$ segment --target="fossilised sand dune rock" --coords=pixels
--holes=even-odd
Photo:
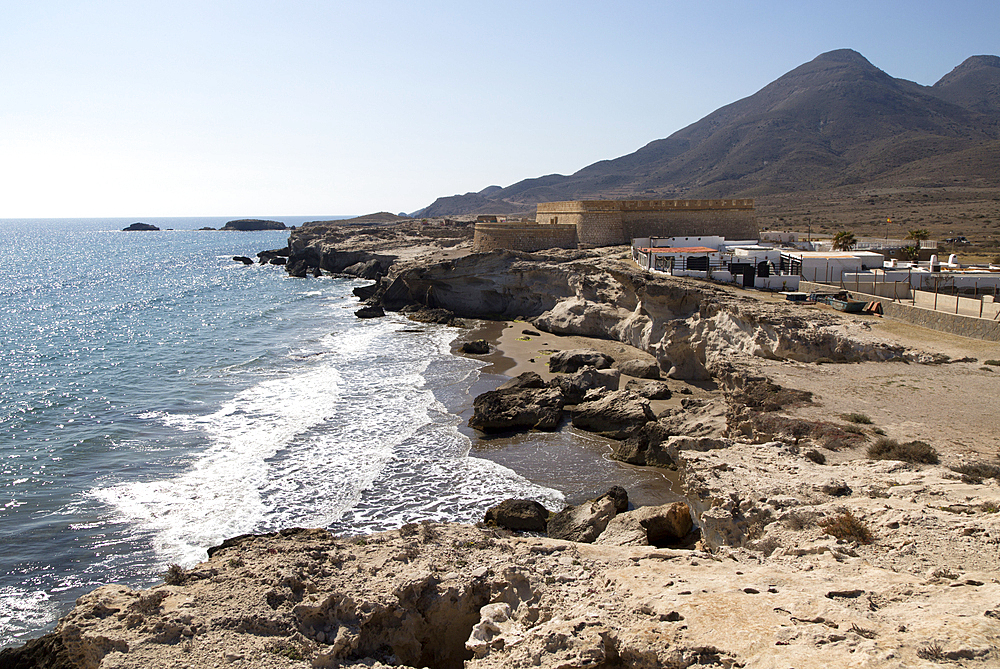
[[[489,525],[515,531],[545,532],[549,515],[549,511],[541,504],[536,501],[521,499],[508,499],[486,511],[484,520]]]
[[[614,369],[598,369],[588,366],[580,369],[574,374],[557,376],[550,381],[549,385],[554,388],[558,388],[565,396],[567,404],[576,404],[582,402],[588,391],[592,390],[607,391],[617,391],[620,381],[620,373]]]
[[[648,400],[627,390],[619,390],[610,393],[596,400],[584,402],[576,406],[572,420],[574,427],[599,434],[610,439],[625,439],[648,422],[655,419]]]
[[[548,361],[549,371],[555,373],[574,373],[585,367],[593,367],[597,369],[603,369],[610,368],[615,362],[611,356],[594,350],[579,349],[555,351],[551,354]]]
[[[788,547],[769,559],[757,551],[722,549],[715,555],[699,551],[571,543],[548,539],[509,537],[498,531],[458,525],[420,524],[366,537],[339,539],[322,530],[297,530],[242,538],[178,577],[175,585],[160,584],[144,592],[109,585],[81,598],[53,632],[27,648],[2,650],[0,666],[22,666],[27,654],[38,666],[63,669],[246,666],[268,669],[323,667],[370,669],[378,662],[395,666],[482,669],[594,667],[794,666],[800,668],[921,666],[930,651],[990,667],[999,659],[994,642],[1000,630],[996,604],[1000,593],[992,567],[977,573],[963,552],[966,569],[912,570],[896,566],[907,558],[916,565],[929,543],[922,540],[905,544],[902,555],[892,535],[920,531],[920,510],[906,506],[927,472],[908,472],[877,463],[875,470],[858,473],[870,482],[850,485],[861,490],[879,476],[902,476],[900,496],[856,500],[874,510],[891,503],[893,509],[880,512],[899,529],[881,529],[879,543],[857,549],[863,557],[853,558],[832,542],[816,542],[811,529],[789,530]],[[969,535],[982,559],[990,557],[983,537],[995,528]],[[984,524],[982,518],[946,514],[962,528]],[[733,450],[704,454],[709,472]],[[944,525],[929,532],[947,533],[955,530]],[[920,501],[935,499],[928,489]]]
[[[604,545],[627,546],[639,546],[648,545],[664,547],[677,543],[685,539],[693,529],[693,523],[689,506],[681,501],[659,506],[643,507],[614,516],[594,543]]]
[[[560,390],[553,388],[509,388],[489,391],[478,396],[474,401],[474,414],[469,420],[469,426],[485,432],[496,432],[512,430],[534,429],[551,431],[556,429],[561,421],[565,398]]]
[[[831,313],[811,313],[806,317],[795,304],[756,301],[715,285],[680,278],[652,276],[615,259],[613,250],[536,253],[506,252],[479,254],[437,264],[398,266],[379,294],[388,310],[415,303],[450,309],[459,315],[471,317],[532,318],[537,328],[555,333],[592,336],[620,341],[651,354],[668,377],[689,380],[709,380],[713,367],[736,356],[831,362],[899,359],[907,356],[905,350],[865,339],[858,323]]]
[[[591,543],[604,531],[610,520],[616,515],[616,502],[612,497],[605,495],[595,500],[567,508],[551,517],[547,524],[547,533],[550,538],[585,543]]]

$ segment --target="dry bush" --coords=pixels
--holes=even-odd
[[[872,420],[867,415],[860,413],[853,412],[848,414],[842,415],[844,419],[851,423],[868,425],[872,424]]]
[[[966,483],[977,484],[981,484],[986,479],[993,478],[1000,481],[1000,465],[983,462],[976,462],[957,465],[951,467],[952,470],[962,475],[962,481]]]
[[[739,388],[731,392],[727,398],[730,403],[737,406],[744,406],[766,412],[771,412],[786,407],[812,403],[812,392],[784,388],[765,378],[749,379]]]
[[[187,578],[183,568],[176,564],[170,564],[167,570],[163,575],[164,583],[168,585],[178,586],[183,584]]]
[[[837,516],[824,519],[819,522],[820,527],[828,534],[838,539],[855,541],[861,544],[869,544],[873,542],[874,538],[866,523],[855,516],[850,510],[844,509]]]
[[[894,460],[914,463],[929,464],[938,464],[939,456],[936,450],[927,443],[920,441],[901,443],[893,439],[882,437],[869,447],[867,454],[869,458],[883,460]]]
[[[824,455],[818,451],[814,449],[810,449],[803,454],[805,458],[817,464],[822,465],[826,464],[826,459]]]

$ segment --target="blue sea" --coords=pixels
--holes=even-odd
[[[243,266],[231,257],[285,246],[288,232],[208,232],[196,228],[222,226],[226,218],[141,219],[165,229],[160,232],[121,232],[136,219],[0,221],[0,648],[48,631],[80,595],[109,582],[148,587],[173,562],[187,567],[206,558],[206,549],[231,536],[292,526],[321,527],[348,534],[378,531],[419,519],[477,521],[488,506],[510,496],[531,497],[557,509],[565,498],[552,482],[533,483],[499,461],[470,454],[472,442],[456,407],[466,406],[483,363],[450,354],[450,343],[461,331],[443,326],[415,324],[397,315],[375,320],[356,320],[352,287],[366,282],[338,278],[292,279],[279,266]]]

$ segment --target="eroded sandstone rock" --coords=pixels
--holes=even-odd
[[[614,363],[614,359],[609,355],[593,350],[576,349],[572,350],[557,351],[551,354],[548,364],[550,373],[574,373],[584,367],[589,366],[598,369],[610,368]]]
[[[617,439],[625,439],[648,422],[656,419],[649,406],[649,401],[627,390],[618,390],[592,401],[586,401],[577,405],[572,421],[574,427],[596,433],[608,438]]]
[[[553,388],[509,388],[491,391],[481,394],[474,401],[474,414],[469,420],[469,426],[485,432],[493,432],[534,429],[551,431],[556,429],[560,423],[565,400],[561,392]]]

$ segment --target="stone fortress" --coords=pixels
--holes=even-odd
[[[730,239],[750,240],[758,237],[753,199],[719,199],[715,200],[585,200],[539,203],[534,222],[476,222],[472,249],[477,253],[503,249],[531,252],[551,248],[586,248],[630,244],[633,237],[721,236]]]

